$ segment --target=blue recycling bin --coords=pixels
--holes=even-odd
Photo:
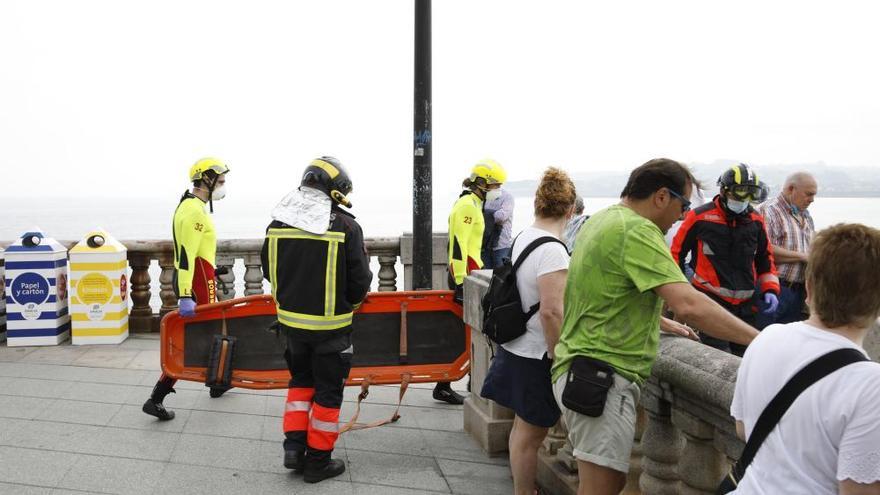
[[[7,325],[7,346],[18,346],[58,345],[70,336],[70,316],[68,310],[67,249],[55,240],[48,237],[38,228],[23,234],[19,240],[6,248],[5,255],[5,270]]]

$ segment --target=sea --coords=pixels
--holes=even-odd
[[[118,198],[104,197],[72,198],[56,197],[46,200],[4,198],[0,203],[0,242],[11,242],[33,228],[39,228],[48,236],[61,240],[75,240],[83,238],[89,231],[101,228],[120,240],[158,240],[171,238],[171,219],[177,204],[177,198]],[[270,220],[270,212],[280,198],[250,195],[246,197],[231,197],[215,203],[214,223],[220,239],[261,239]],[[818,230],[837,223],[860,223],[880,229],[880,198],[840,198],[819,196],[809,209]],[[396,237],[412,230],[413,219],[411,203],[394,205],[383,202],[356,202],[353,210],[367,237]],[[433,232],[447,232],[447,215],[457,196],[457,191],[433,197]],[[533,197],[516,197],[513,230],[517,232],[533,223]],[[585,213],[592,214],[619,201],[619,197],[585,198]],[[155,261],[150,271],[152,280],[152,304],[155,309],[160,305],[158,281],[160,270]],[[244,267],[240,260],[234,268],[237,294],[242,295]],[[403,289],[402,266],[397,264],[398,289]],[[378,263],[373,259],[374,291],[377,287]]]

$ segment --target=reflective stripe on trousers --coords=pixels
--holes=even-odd
[[[289,388],[287,398],[283,420],[283,429],[285,433],[296,431],[305,431],[308,429],[309,415],[315,390],[314,388]]]
[[[314,403],[312,407],[311,419],[308,425],[308,429],[307,444],[310,449],[314,449],[328,451],[333,450],[334,445],[339,435],[339,425],[338,425],[340,410],[336,408],[330,408]]]

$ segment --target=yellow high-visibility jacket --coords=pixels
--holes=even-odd
[[[207,277],[211,280],[199,280],[198,285],[213,289],[214,279],[213,268],[215,263],[216,247],[216,233],[213,222],[209,215],[205,210],[205,202],[187,191],[177,208],[173,218],[173,229],[175,278],[174,287],[179,297],[193,297],[193,275]],[[214,302],[212,298],[198,303]]]
[[[449,235],[448,254],[449,270],[457,285],[463,284],[464,279],[471,270],[482,268],[483,264],[480,256],[484,228],[483,201],[473,192],[465,191],[455,203],[448,219],[448,229]]]

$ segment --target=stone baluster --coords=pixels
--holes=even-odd
[[[662,389],[654,384],[649,382],[645,389],[641,402],[647,414],[647,424],[641,439],[642,460],[641,465],[642,472],[639,483],[642,493],[646,495],[678,495],[680,484],[678,477],[677,465],[682,443],[681,436],[671,421],[671,404],[662,398]]]
[[[235,258],[224,256],[217,258],[217,268],[226,268],[226,273],[216,276],[217,280],[216,288],[218,301],[223,301],[235,298],[236,289],[235,288],[235,281],[234,266]]]
[[[161,272],[159,280],[160,284],[160,297],[162,304],[160,311],[160,317],[172,311],[176,310],[178,306],[176,293],[173,286],[174,280],[174,262],[172,253],[163,253],[158,256],[158,262],[161,268]]]
[[[716,450],[714,443],[715,427],[682,408],[675,408],[672,413],[672,421],[684,435],[685,441],[685,446],[682,452],[679,464],[679,476],[682,482],[679,493],[686,495],[710,495],[714,493],[719,482],[725,474],[728,466],[725,455]]]
[[[378,291],[396,291],[396,273],[395,266],[397,259],[397,255],[380,255],[377,256],[380,266],[378,277],[379,278],[378,287]]]
[[[244,256],[244,261],[246,268],[244,276],[245,286],[244,296],[263,294],[263,277],[261,260],[259,253],[255,255],[249,254]]]
[[[131,332],[149,332],[153,330],[153,311],[150,306],[151,292],[150,288],[151,278],[149,272],[149,268],[151,260],[149,255],[145,253],[129,253],[129,262],[132,270],[131,277],[131,299],[133,304],[129,316],[129,324]]]

